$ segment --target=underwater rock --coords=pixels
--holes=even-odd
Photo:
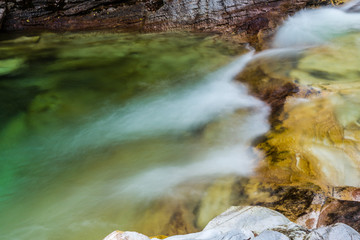
[[[320,228],[310,231],[292,222],[280,213],[263,207],[253,206],[246,206],[244,207],[232,207],[209,222],[207,226],[200,232],[181,235],[177,235],[165,238],[169,240],[211,239],[216,240],[243,240],[256,239],[260,240],[264,239],[269,240],[275,239],[279,240],[295,239],[293,240],[314,239],[338,239],[347,240],[360,239],[360,234],[350,227],[345,224],[336,224],[328,227]],[[114,231],[103,240],[117,240],[121,239],[128,240],[148,240],[149,238],[141,234],[133,232],[126,232]]]
[[[24,59],[20,58],[14,58],[12,59],[1,59],[0,62],[0,76],[6,75],[16,71],[17,70],[22,67],[24,63]]]
[[[310,213],[317,211],[319,212],[325,201],[325,196],[318,187],[310,185],[306,187],[284,186],[278,186],[274,184],[266,184],[262,183],[254,186],[249,185],[247,192],[249,196],[248,202],[255,205],[266,207],[279,212],[286,216],[290,220],[300,225],[311,229],[314,227],[308,226],[308,217],[304,220],[304,216],[310,216]]]
[[[40,39],[40,36],[23,36],[13,39],[1,41],[1,44],[27,44],[38,43]]]
[[[275,0],[271,1],[263,0],[254,2],[245,0],[237,1],[216,0],[206,1],[196,1],[192,0],[180,1],[148,0],[144,1],[134,0],[118,1],[114,0],[86,1],[71,0],[67,1],[62,0],[54,1],[36,0],[38,1],[12,1],[7,4],[8,11],[3,28],[7,30],[36,29],[69,30],[100,29],[118,28],[128,30],[153,31],[165,31],[171,29],[183,29],[210,32],[216,32],[237,34],[247,42],[265,42],[274,31],[277,25],[286,17],[305,7],[313,7],[334,2],[329,0],[303,0],[290,2],[282,0]],[[335,1],[336,4],[343,1]]]
[[[183,198],[177,199],[171,197],[171,196],[160,199],[152,203],[146,209],[142,216],[138,217],[135,229],[141,229],[142,232],[148,235],[152,236],[160,234],[169,235],[174,235],[185,234],[191,232],[195,232],[201,230],[195,225],[196,217],[194,211],[199,200],[200,196],[189,196],[185,193]]]
[[[199,209],[197,215],[197,220],[196,225],[202,228],[205,227],[209,220],[220,214],[222,212],[227,209],[231,206],[231,198],[233,194],[233,186],[237,178],[233,176],[229,176],[229,177],[217,180],[207,189],[204,195],[201,199],[201,201],[199,205]]]
[[[152,236],[160,233],[168,235],[173,235],[182,234],[199,231],[215,216],[221,212],[222,207],[238,205],[248,205],[265,207],[280,213],[291,221],[296,223],[297,229],[286,227],[287,228],[276,227],[276,230],[283,233],[289,232],[301,236],[308,233],[306,229],[312,229],[337,223],[345,223],[360,232],[360,225],[356,219],[360,217],[360,202],[349,201],[350,197],[356,193],[356,189],[350,188],[332,189],[332,193],[325,192],[318,186],[310,184],[306,185],[290,186],[266,182],[261,178],[239,178],[230,177],[217,179],[207,187],[203,187],[203,194],[195,197],[191,197],[185,194],[182,198],[178,199],[166,198],[155,202],[147,211],[143,213],[143,217],[139,220],[136,229],[140,229],[145,234]],[[337,200],[336,198],[349,199],[347,200]],[[332,194],[335,197],[328,197]]]
[[[359,33],[353,33],[337,38],[325,45],[311,48],[303,51],[293,50],[294,51],[269,50],[258,57],[236,78],[248,85],[250,92],[268,103],[272,109],[270,120],[272,128],[266,135],[254,142],[255,147],[264,151],[265,159],[261,161],[256,173],[262,183],[252,185],[254,195],[249,189],[245,192],[249,195],[248,202],[270,208],[280,212],[298,224],[309,229],[313,229],[337,223],[344,223],[360,232],[358,221],[360,217],[359,189],[360,169],[359,148],[360,150],[359,110],[360,76],[358,71],[359,61]],[[340,237],[333,239],[344,239]]]
[[[254,238],[254,240],[289,240],[289,238],[285,235],[279,232],[268,230],[266,230],[261,233],[261,234]]]
[[[274,50],[260,57],[252,63],[238,76],[239,80],[247,84],[251,92],[269,104],[272,108],[270,119],[272,129],[261,139],[254,144],[265,152],[265,160],[261,162],[258,171],[259,175],[264,176],[267,180],[281,184],[304,184],[311,183],[319,186],[332,197],[332,193],[328,192],[327,188],[348,186],[353,187],[359,187],[360,171],[360,160],[359,156],[360,142],[360,133],[358,120],[360,116],[359,106],[360,102],[358,98],[360,90],[358,67],[359,59],[358,34],[354,33],[334,40],[331,44],[312,48],[300,54],[296,51],[284,53]],[[357,196],[343,195],[339,194],[339,199],[355,200]]]

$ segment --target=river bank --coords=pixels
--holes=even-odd
[[[129,0],[124,1],[110,0],[98,1],[60,0],[52,1],[36,0],[14,1],[0,1],[0,29],[5,31],[44,30],[67,31],[110,29],[141,32],[157,32],[185,30],[199,32],[218,33],[229,36],[239,42],[250,43],[257,49],[261,49],[273,35],[275,30],[284,19],[298,11],[305,8],[314,8],[334,4],[341,4],[345,1],[335,0],[304,0],[288,2],[283,0],[261,1],[196,1],[192,0],[182,1],[174,1],[152,0],[145,1]]]

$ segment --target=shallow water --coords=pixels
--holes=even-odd
[[[0,222],[2,239],[100,239],[114,229],[143,230],[135,225],[152,200],[168,195],[179,196],[177,185],[211,181],[215,177],[228,174],[245,175],[251,174],[258,155],[250,147],[250,142],[257,136],[267,131],[268,127],[266,120],[268,109],[263,103],[248,95],[245,88],[231,80],[253,56],[251,52],[241,56],[244,50],[241,46],[234,46],[213,36],[180,33],[135,35],[120,33],[92,32],[88,33],[43,33],[37,36],[28,36],[0,42],[0,89],[1,93],[0,172]]]
[[[251,147],[252,140],[269,130],[267,119],[270,110],[260,101],[248,95],[246,88],[232,79],[247,63],[258,64],[270,79],[294,82],[309,91],[302,95],[301,91],[285,105],[281,132],[273,131],[269,143],[282,153],[283,161],[276,159],[271,171],[287,169],[284,178],[311,182],[328,186],[360,186],[359,151],[360,147],[359,114],[359,16],[354,3],[340,8],[327,8],[303,11],[286,21],[275,37],[274,48],[260,53],[245,52],[243,48],[221,40],[215,36],[180,33],[134,35],[130,34],[101,32],[56,34],[46,33],[9,40],[7,35],[0,43],[0,185],[0,235],[5,239],[100,239],[115,229],[140,231],[146,234],[161,234],[161,227],[149,230],[138,222],[145,222],[150,226],[166,224],[159,215],[172,211],[171,206],[157,215],[149,211],[154,200],[168,201],[190,197],[201,199],[203,185],[209,184],[216,178],[230,175],[245,176],[251,175],[258,160],[265,158]],[[200,219],[202,224],[211,219]]]
[[[278,173],[275,169],[273,173],[277,178],[289,179],[294,182],[311,182],[323,187],[327,192],[326,188],[347,186],[360,187],[360,165],[359,110],[360,56],[360,22],[359,1],[354,1],[339,7],[326,7],[319,9],[303,10],[286,20],[274,37],[273,48],[257,54],[251,64],[257,65],[268,75],[266,79],[272,79],[273,84],[278,86],[287,82],[296,83],[299,88],[293,97],[288,97],[283,112],[279,118],[281,123],[278,127],[279,132],[275,130],[268,134],[268,141],[265,150],[271,151],[271,148],[276,148],[280,156],[274,157],[268,156],[266,161],[278,166]],[[288,171],[280,171],[284,167]]]

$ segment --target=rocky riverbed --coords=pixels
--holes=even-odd
[[[154,232],[170,235],[201,230],[207,223],[205,219],[210,219],[233,205],[260,205],[279,211],[292,221],[306,229],[307,233],[300,237],[286,236],[291,239],[356,239],[360,236],[355,232],[347,236],[329,235],[330,229],[325,230],[321,227],[332,226],[338,227],[343,225],[332,225],[341,223],[347,224],[357,231],[360,231],[358,220],[360,216],[359,162],[358,117],[358,84],[359,80],[358,67],[360,62],[359,42],[360,38],[356,22],[359,15],[348,9],[354,9],[357,3],[337,10],[328,8],[317,11],[310,11],[299,13],[279,30],[272,43],[274,47],[255,55],[242,72],[237,76],[238,80],[247,85],[251,93],[267,103],[271,108],[270,116],[271,130],[263,136],[254,141],[254,146],[265,154],[259,164],[256,176],[248,178],[228,178],[220,179],[207,188],[206,193],[198,203],[192,205],[188,202],[178,207],[178,211],[172,215],[167,213],[169,225]],[[319,22],[327,14],[340,14],[345,18],[333,20],[343,22],[335,30],[331,19],[310,29],[305,26],[307,17]],[[287,36],[285,41],[282,31],[295,22],[297,29],[291,33],[295,36]],[[154,210],[153,214],[161,212],[164,207],[164,203]],[[278,240],[282,238],[274,233],[273,238]],[[305,35],[303,42],[295,39]],[[337,233],[349,233],[344,228]],[[156,228],[148,223],[149,229]],[[270,235],[263,239],[272,239]],[[253,238],[247,235],[244,239]],[[240,224],[234,227],[242,228]]]

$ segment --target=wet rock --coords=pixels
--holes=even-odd
[[[339,223],[332,226],[325,227],[317,229],[313,231],[307,236],[306,240],[320,240],[324,239],[331,240],[359,240],[360,238],[360,234],[350,227],[344,224],[340,223]]]
[[[165,31],[171,29],[187,29],[199,31],[229,33],[238,34],[244,41],[258,43],[272,35],[277,25],[287,16],[305,7],[310,7],[333,2],[329,0],[324,1],[302,0],[289,3],[283,0],[267,1],[263,0],[254,2],[245,0],[237,1],[214,1],[176,0],[172,1],[154,0],[139,1],[135,0],[115,1],[117,0],[85,1],[72,0],[66,1],[61,0],[53,1],[37,0],[39,1],[15,1],[10,9],[3,26],[7,30],[36,29],[78,30],[83,29],[118,28],[130,30],[153,31]]]
[[[104,240],[149,240],[150,238],[142,234],[134,232],[130,232],[114,231],[106,237],[105,236]]]
[[[253,185],[253,195],[248,188],[247,193],[253,204],[265,206],[280,212],[301,226],[312,229],[337,223],[345,223],[359,232],[359,180],[360,176],[359,161],[360,138],[359,131],[359,76],[357,72],[359,59],[357,40],[359,35],[356,33],[333,40],[332,44],[310,49],[300,55],[295,52],[284,54],[271,50],[250,64],[238,77],[239,80],[248,84],[250,91],[261,98],[272,107],[272,113],[270,119],[272,126],[272,130],[253,144],[265,152],[265,159],[258,168],[258,175],[262,182],[273,183]],[[295,88],[284,88],[288,83]],[[281,62],[276,58],[281,55]],[[271,93],[280,97],[272,97]],[[305,236],[304,232],[299,237]],[[283,186],[287,184],[292,186]]]
[[[104,238],[104,240],[117,240],[121,239],[121,235],[124,233],[121,231],[115,231],[109,234],[109,235]]]
[[[269,120],[273,127],[278,123],[277,120],[280,113],[282,113],[285,102],[288,97],[293,95],[300,91],[299,90],[298,86],[282,75],[280,76],[272,73],[271,70],[271,66],[269,66],[274,59],[267,58],[252,62],[235,78],[239,81],[247,85],[251,94],[252,94],[264,101],[271,107],[271,112]]]
[[[238,76],[239,80],[246,83],[252,93],[267,102],[272,108],[270,119],[272,129],[259,141],[254,143],[265,152],[265,160],[261,162],[258,171],[259,175],[265,176],[269,181],[285,184],[303,184],[310,183],[321,186],[324,192],[330,196],[335,197],[328,191],[328,187],[340,187],[344,186],[359,187],[360,169],[359,149],[360,145],[359,123],[360,115],[358,98],[360,90],[358,68],[359,57],[357,44],[358,34],[354,33],[334,40],[332,44],[310,49],[301,54],[295,51],[284,54],[275,50],[269,51],[252,63]],[[354,200],[357,196],[355,192],[352,198],[350,194],[337,194],[340,199]]]
[[[279,213],[275,211],[271,210],[267,208],[254,206],[249,206],[247,207],[232,207],[212,220],[208,224],[204,229],[204,231],[215,229],[225,232],[234,229],[240,229],[244,231],[252,232],[258,234],[262,232],[267,229],[289,224],[291,222],[286,217]]]
[[[269,229],[283,234],[291,239],[298,240],[303,240],[307,235],[310,231],[305,228],[293,223],[290,223],[290,224],[279,226],[275,228]]]
[[[233,192],[233,185],[237,178],[235,177],[227,177],[227,178],[216,180],[206,191],[206,192],[202,198],[200,203],[199,208],[197,215],[197,221],[196,225],[202,228],[207,224],[209,220],[215,217],[227,209],[231,206],[231,199]]]
[[[244,232],[240,230],[235,229],[226,232],[216,231],[218,230],[202,231],[202,232],[183,235],[173,236],[166,239],[171,240],[188,240],[197,239],[195,240],[207,239],[222,240],[220,239],[227,240],[247,240],[253,237],[252,233],[244,233]]]
[[[329,199],[326,204],[322,208],[318,218],[317,227],[328,226],[337,223],[343,223],[348,225],[356,230],[360,232],[360,202],[352,201],[346,201],[331,199]]]
[[[266,187],[261,191],[268,192],[268,197],[257,200],[256,204],[262,206],[270,208],[283,214],[292,221],[296,221],[300,217],[305,214],[311,211],[312,207],[317,204],[316,200],[317,196],[321,196],[321,195],[315,185],[313,189],[309,188],[304,188],[281,186],[277,186],[265,185],[262,187]]]
[[[299,240],[336,239],[349,240],[360,239],[360,234],[346,224],[339,223],[331,226],[316,229],[312,231],[306,229],[292,222],[278,212],[262,207],[254,207],[249,206],[245,207],[232,207],[209,222],[207,226],[200,232],[181,235],[177,235],[165,238],[169,240],[205,240],[209,239],[216,240],[247,240],[251,239],[264,240]],[[144,235],[132,232],[125,232],[115,231],[103,240],[116,240],[120,239],[129,240],[147,240],[148,238]]]
[[[261,234],[254,238],[254,240],[291,240],[287,236],[279,232],[268,230],[266,230],[261,233]]]
[[[152,236],[162,234],[169,236],[172,235],[185,234],[191,232],[196,232],[200,230],[196,225],[196,217],[194,213],[194,209],[196,209],[197,204],[199,200],[200,196],[189,196],[185,193],[183,198],[175,199],[171,197],[165,197],[152,203],[147,208],[143,215],[137,218],[137,223],[134,229],[141,229],[143,233]]]

